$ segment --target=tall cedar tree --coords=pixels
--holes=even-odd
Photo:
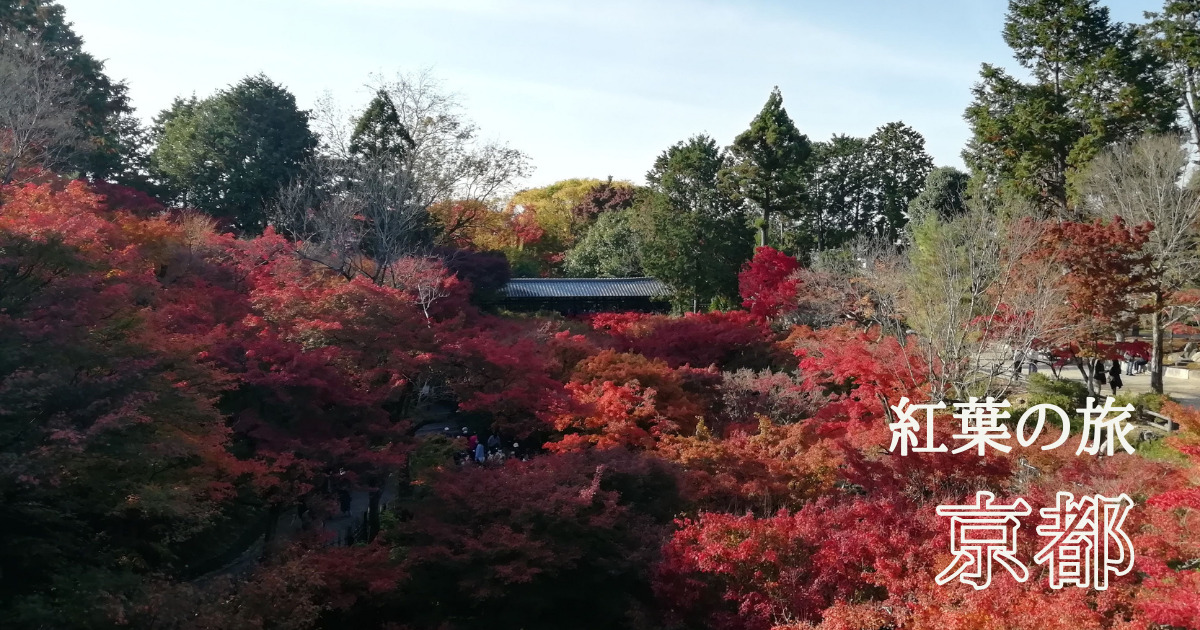
[[[973,87],[974,100],[964,113],[974,133],[963,156],[973,173],[975,186],[991,194],[1033,200],[1047,217],[1076,218],[1077,182],[1081,168],[1106,145],[1151,131],[1166,132],[1176,125],[1178,102],[1175,91],[1167,80],[1163,61],[1139,49],[1133,28],[1110,21],[1109,12],[1095,0],[1011,0],[1003,34],[1017,61],[1032,74],[1033,80],[1027,83],[990,64],[983,64],[980,82]]]
[[[646,177],[652,190],[641,196],[641,210],[635,214],[634,221],[639,240],[642,266],[647,273],[663,281],[675,290],[677,306],[686,310],[697,310],[716,298],[730,300],[737,296],[737,274],[742,264],[752,256],[752,241],[742,210],[719,188],[718,175],[729,160],[711,137],[700,135],[674,145],[662,153]]]
[[[812,242],[801,241],[799,249],[814,248],[818,251],[838,246],[861,235],[875,235],[893,243],[909,220],[906,212],[910,201],[920,192],[933,163],[926,151],[924,138],[916,131],[901,122],[895,122],[879,127],[868,139],[836,135],[829,141],[814,144],[807,233],[802,235]]]
[[[926,178],[933,167],[933,161],[926,151],[924,137],[915,130],[901,122],[893,122],[878,128],[868,141],[870,171],[875,179],[875,190],[878,219],[873,232],[893,243],[908,220],[906,213],[909,202],[919,194]]]
[[[303,165],[317,146],[316,136],[309,128],[309,112],[298,109],[293,93],[263,75],[249,77],[207,99],[178,99],[156,118],[154,134],[158,143],[151,157],[153,170],[179,206],[196,208],[216,217],[228,220],[241,231],[248,234],[260,233],[266,225],[266,208],[276,197],[281,187],[299,175]]]
[[[758,115],[752,120],[748,129],[737,137],[729,150],[735,162],[724,174],[728,183],[761,212],[759,228],[759,245],[768,245],[771,218],[774,214],[797,219],[808,204],[807,180],[812,149],[808,138],[798,130],[784,108],[780,90],[775,87]]]
[[[828,142],[818,142],[814,144],[811,186],[812,207],[810,233],[817,250],[839,246],[867,229],[871,216],[871,174],[867,158],[867,141],[863,138],[835,134]]]
[[[414,147],[414,141],[400,119],[397,111],[388,93],[380,89],[356,122],[350,140],[349,150],[351,154],[372,159],[389,158],[402,159]]]
[[[1150,47],[1167,62],[1167,75],[1179,95],[1185,118],[1185,122],[1191,133],[1195,150],[1200,152],[1200,0],[1166,0],[1160,13],[1147,12],[1146,17],[1150,22],[1142,28]],[[1195,159],[1200,160],[1199,152]]]

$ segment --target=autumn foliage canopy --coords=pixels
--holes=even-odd
[[[13,627],[251,628],[714,628],[720,630],[942,628],[1200,628],[1200,414],[1184,407],[1165,406],[1181,430],[1137,454],[1101,458],[1016,449],[1010,453],[891,455],[884,401],[926,398],[933,365],[912,340],[863,325],[781,327],[775,317],[798,300],[796,260],[762,247],[740,278],[747,310],[671,316],[619,312],[578,319],[489,315],[471,302],[472,281],[453,260],[408,259],[396,265],[393,284],[344,279],[295,255],[295,244],[270,230],[254,239],[223,234],[201,215],[167,211],[115,189],[55,180],[2,190],[0,233],[0,617]],[[1125,527],[1137,550],[1136,570],[1101,592],[998,579],[986,592],[932,580],[950,560],[947,525],[934,511],[938,504],[964,503],[978,490],[1028,498],[1036,513],[1062,489],[1133,496],[1137,505]],[[1104,241],[1114,256],[1078,261],[1047,244],[1043,255],[1071,276],[1136,258],[1141,228],[1062,226],[1053,243]],[[525,456],[480,466],[455,464],[461,438],[417,432],[447,414],[482,439],[495,432]],[[1118,308],[1079,281],[1068,295],[1096,327],[1110,326]],[[365,513],[365,529],[346,540],[340,503],[347,496]],[[597,207],[624,202],[619,190],[588,201]],[[1018,550],[1031,567],[1034,541]],[[447,208],[446,222],[470,210]]]

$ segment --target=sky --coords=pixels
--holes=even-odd
[[[960,152],[971,134],[962,116],[982,62],[1016,69],[1001,35],[1006,3],[1002,0],[609,0],[60,0],[89,52],[105,61],[109,76],[127,82],[138,115],[149,120],[178,96],[205,96],[260,71],[294,92],[301,107],[310,108],[326,93],[350,112],[369,101],[371,76],[431,71],[446,91],[455,93],[484,137],[505,142],[529,155],[535,170],[522,186],[539,186],[570,177],[611,177],[641,183],[654,158],[671,144],[702,132],[728,145],[761,108],[773,86],[780,86],[787,110],[801,131],[815,141],[839,134],[865,136],[887,122],[902,121],[922,133],[936,164],[962,167]],[[1140,21],[1143,11],[1160,8],[1159,0],[1108,0],[1114,20]]]

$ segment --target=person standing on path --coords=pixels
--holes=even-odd
[[[1118,390],[1124,385],[1121,376],[1121,367],[1119,361],[1114,360],[1112,366],[1109,370],[1109,383],[1113,391],[1113,395],[1114,397],[1118,395]]]
[[[1101,388],[1106,384],[1105,363],[1102,359],[1097,359],[1093,364],[1093,379],[1096,383],[1096,392],[1099,393]]]

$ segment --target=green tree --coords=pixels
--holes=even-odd
[[[753,255],[753,239],[741,207],[721,189],[718,176],[728,163],[728,158],[711,137],[699,135],[674,145],[662,153],[647,176],[651,189],[640,194],[633,209],[633,226],[638,238],[641,262],[645,271],[672,287],[676,293],[676,307],[695,310],[716,298],[731,300],[737,297],[737,274],[743,264]]]
[[[925,143],[922,135],[902,122],[893,122],[879,128],[867,141],[867,154],[868,172],[872,180],[875,197],[874,232],[891,242],[895,241],[907,221],[906,212],[909,204],[921,191],[926,178],[934,166],[932,159],[925,150]]]
[[[567,276],[580,277],[638,277],[644,275],[636,235],[632,225],[631,209],[601,213],[580,242],[566,253],[565,269]]]
[[[811,243],[801,243],[799,248],[820,250],[838,246],[860,235],[877,236],[888,242],[895,242],[907,221],[906,211],[909,203],[921,190],[932,165],[932,158],[925,152],[923,136],[899,121],[879,127],[868,139],[836,135],[828,143],[817,143],[814,148],[813,169],[810,185],[811,206],[807,214],[809,221],[801,237],[811,238]]]
[[[972,182],[977,192],[1033,200],[1045,215],[1074,218],[1081,169],[1105,146],[1151,131],[1169,131],[1177,119],[1175,93],[1164,77],[1164,64],[1156,56],[1141,54],[1133,28],[1111,21],[1108,10],[1093,0],[1010,0],[1003,36],[1017,60],[1033,77],[1025,83],[993,65],[983,64],[980,81],[973,89],[974,100],[964,114],[974,133],[963,156],[974,175]]]
[[[766,246],[773,216],[799,218],[808,204],[807,184],[812,148],[808,138],[798,130],[784,108],[781,94],[777,86],[771,93],[760,113],[752,120],[748,129],[737,137],[730,148],[733,164],[725,171],[723,180],[761,213],[759,227],[759,243]]]
[[[66,20],[64,7],[56,2],[43,0],[0,0],[0,37],[6,32],[22,34],[39,42],[46,55],[64,67],[77,105],[73,124],[85,141],[71,144],[64,168],[90,178],[111,180],[124,184],[138,184],[144,182],[144,174],[137,160],[138,154],[142,149],[140,125],[132,113],[125,83],[114,81],[105,74],[103,63],[83,50],[83,41],[73,30]]]
[[[212,215],[229,219],[244,233],[258,233],[265,227],[267,206],[273,202],[282,186],[297,176],[317,145],[317,139],[308,126],[309,114],[297,108],[295,98],[289,91],[262,75],[247,78],[207,99],[178,99],[156,119],[154,134],[158,143],[150,159],[153,170],[178,205],[198,208]]]
[[[350,138],[349,150],[352,155],[375,159],[387,157],[403,159],[415,143],[400,119],[398,113],[387,91],[379,90],[361,116],[356,120],[354,129]]]
[[[926,217],[932,216],[945,221],[966,212],[967,189],[970,176],[954,167],[942,167],[932,170],[926,178],[921,192],[910,201],[908,208],[908,216],[910,224],[919,224]]]
[[[1192,137],[1195,159],[1200,160],[1200,0],[1166,0],[1160,13],[1149,12],[1145,14],[1149,22],[1143,29],[1149,48],[1167,62],[1167,75],[1179,95],[1186,122]]]
[[[867,158],[867,141],[862,138],[835,134],[829,141],[815,143],[812,157],[813,169],[811,184],[811,224],[808,231],[813,239],[813,245],[817,251],[837,247],[869,227],[872,213],[872,192],[871,175]]]

